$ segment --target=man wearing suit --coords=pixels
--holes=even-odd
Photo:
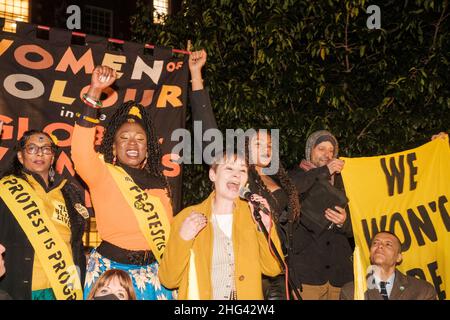
[[[436,300],[436,292],[433,286],[426,281],[417,279],[417,278],[405,275],[396,269],[396,265],[401,262],[402,258],[401,249],[401,242],[395,234],[385,231],[381,231],[375,235],[372,241],[370,249],[370,259],[373,266],[375,266],[375,271],[368,281],[368,289],[365,293],[365,300]],[[340,300],[354,300],[354,282],[349,282],[341,289]]]

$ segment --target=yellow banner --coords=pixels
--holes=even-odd
[[[58,300],[83,300],[83,295],[78,270],[74,263],[69,250],[53,223],[44,209],[42,201],[33,189],[25,180],[12,176],[6,176],[0,182],[0,196],[13,214],[33,247],[37,256],[45,271],[46,275],[49,280],[55,295]]]
[[[348,198],[356,247],[354,255],[355,287],[355,299],[364,299],[364,293],[367,287],[365,278],[370,262],[369,255],[370,240],[377,231],[387,230],[396,234],[402,242],[403,252],[403,261],[397,268],[404,273],[424,279],[433,284],[440,299],[448,299],[450,291],[450,151],[448,139],[439,138],[415,149],[388,155],[358,158],[342,158],[346,163],[342,172],[345,188]]]
[[[137,186],[129,175],[120,167],[106,163],[108,169],[111,174],[125,199],[133,211],[138,222],[139,226],[149,245],[157,261],[160,262],[169,237],[170,227],[170,223],[163,205],[159,198],[148,194]]]

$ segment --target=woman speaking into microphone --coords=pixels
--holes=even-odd
[[[244,157],[230,151],[216,158],[209,171],[209,177],[214,185],[214,190],[206,200],[199,204],[184,209],[174,218],[170,237],[160,266],[159,275],[162,284],[169,288],[179,288],[179,299],[198,300],[254,300],[263,299],[261,275],[277,276],[282,270],[270,249],[268,241],[254,220],[252,215],[253,205],[239,198],[241,188],[247,183],[248,173],[248,165]],[[271,212],[267,201],[260,196],[253,194],[251,200],[262,204],[267,210],[260,210],[262,220],[276,248],[280,251],[280,241],[276,231],[272,224],[271,216],[262,211]]]

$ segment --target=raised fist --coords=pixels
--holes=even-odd
[[[108,87],[113,84],[117,77],[116,72],[115,70],[109,67],[105,66],[96,66],[92,74],[91,81],[91,88],[93,89],[102,90]]]

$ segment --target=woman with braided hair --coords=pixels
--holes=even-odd
[[[283,166],[279,163],[277,172],[273,175],[268,175],[264,173],[264,169],[271,166],[272,159],[272,141],[271,136],[268,130],[259,130],[247,140],[246,150],[248,150],[249,164],[249,171],[248,186],[251,191],[262,196],[266,199],[271,207],[274,221],[283,244],[284,256],[288,255],[292,244],[292,232],[293,224],[297,222],[300,214],[300,207],[299,198],[296,187],[292,182]],[[265,299],[270,300],[282,300],[286,299],[286,278],[283,274],[276,277],[271,277],[263,276],[263,288]],[[292,269],[288,267],[288,273]]]
[[[0,186],[0,243],[6,247],[5,263],[6,273],[0,282],[0,289],[6,291],[14,300],[83,300],[82,283],[84,279],[86,264],[82,240],[85,224],[85,220],[88,216],[87,211],[82,205],[81,196],[77,187],[55,172],[53,165],[57,148],[56,144],[47,133],[36,130],[30,130],[25,132],[16,145],[11,163],[1,175]]]
[[[101,274],[110,269],[120,269],[126,271],[131,277],[138,300],[173,299],[175,294],[161,285],[158,278],[158,264],[161,258],[169,235],[170,221],[173,216],[168,183],[162,172],[160,148],[150,115],[143,106],[132,101],[122,104],[111,117],[106,129],[98,154],[94,148],[96,126],[99,122],[97,112],[101,106],[100,97],[103,90],[111,85],[116,79],[115,71],[109,67],[97,66],[93,73],[89,90],[83,97],[84,108],[74,128],[72,140],[72,157],[77,172],[88,185],[96,218],[97,227],[102,243],[90,253],[84,291],[86,297]]]

